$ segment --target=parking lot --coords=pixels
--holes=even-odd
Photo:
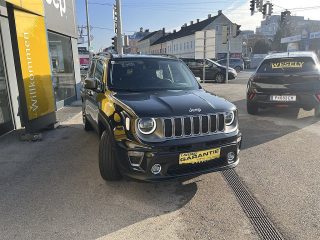
[[[1,239],[194,239],[261,239],[259,235],[229,184],[221,173],[212,173],[187,180],[158,183],[142,183],[126,179],[119,182],[107,183],[100,177],[98,166],[98,150],[99,140],[95,133],[83,131],[80,106],[70,106],[58,114],[62,122],[58,129],[45,132],[43,141],[31,143],[18,141],[18,132],[0,138],[0,227]],[[240,127],[243,134],[243,148],[240,154],[240,163],[235,170],[247,189],[285,239],[320,239],[320,157],[320,122],[313,117],[313,111],[279,109],[273,110],[265,109],[257,116],[247,115],[245,96],[246,84],[251,72],[246,71],[239,74],[238,79],[225,84],[202,83],[205,89],[231,101],[239,108]]]

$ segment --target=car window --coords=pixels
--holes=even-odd
[[[271,59],[267,59],[262,63],[257,72],[260,73],[293,73],[302,72],[315,71],[317,68],[315,63],[313,59],[309,57],[301,57],[297,58],[287,58]]]
[[[111,77],[109,82],[108,80],[108,86],[115,90],[125,90],[144,91],[156,89],[163,90],[172,89],[176,90],[185,89],[198,89],[199,86],[193,75],[185,64],[179,61],[168,59],[145,59],[120,59],[111,61]]]
[[[193,67],[203,67],[203,60],[195,60],[191,62],[188,64],[188,66]]]
[[[92,60],[90,67],[90,69],[88,75],[89,78],[93,78],[94,74],[95,67],[96,61],[97,60]]]
[[[103,62],[99,60],[99,61],[96,62],[96,67],[94,75],[94,78],[100,82],[102,82],[104,73],[104,66]]]

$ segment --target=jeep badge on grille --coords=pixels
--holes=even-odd
[[[194,109],[190,108],[189,111],[190,113],[199,112],[200,113],[202,111],[201,108],[198,108]]]

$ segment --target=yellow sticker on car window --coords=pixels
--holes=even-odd
[[[283,62],[271,63],[272,69],[276,69],[281,68],[281,69],[286,68],[302,68],[304,64],[304,62],[295,62],[292,61],[288,62]]]

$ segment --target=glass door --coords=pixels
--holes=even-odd
[[[1,135],[14,129],[14,126],[12,116],[11,105],[9,99],[9,94],[7,81],[5,63],[4,65],[4,60],[1,37],[0,39],[0,135]]]

